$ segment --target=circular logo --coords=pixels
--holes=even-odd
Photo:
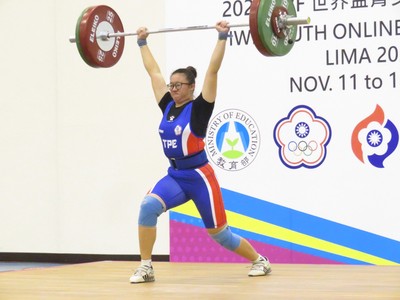
[[[310,130],[308,124],[304,122],[301,122],[297,124],[295,129],[296,133],[296,135],[300,138],[304,138],[308,136]]]
[[[210,160],[220,168],[229,171],[237,171],[245,168],[253,162],[259,150],[260,144],[260,135],[256,122],[246,113],[236,109],[230,109],[221,112],[210,121],[207,131],[206,140],[206,149]]]
[[[367,136],[367,140],[368,144],[372,147],[377,147],[382,144],[383,139],[382,136],[381,132],[378,132],[380,131],[374,129],[369,132]]]

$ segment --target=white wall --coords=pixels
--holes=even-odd
[[[74,33],[77,19],[86,7],[93,5],[92,1],[4,1],[0,2],[0,26],[3,30],[3,41],[0,52],[2,58],[1,73],[0,122],[0,252],[22,252],[132,254],[139,254],[136,231],[139,204],[144,194],[165,171],[167,164],[159,147],[157,129],[160,113],[154,101],[149,82],[142,65],[135,37],[127,38],[123,57],[117,65],[109,69],[94,69],[87,66],[80,57],[75,45],[67,40]],[[133,32],[140,26],[145,25],[151,28],[161,28],[163,23],[164,1],[153,1],[151,7],[139,0],[130,2],[106,1],[120,15],[126,31]],[[169,246],[168,219],[166,215],[159,220],[160,227],[159,236],[154,254],[168,254]],[[151,37],[152,49],[162,68],[165,62],[164,39],[161,35]]]
[[[138,254],[137,220],[140,201],[145,193],[166,171],[168,164],[162,153],[157,130],[161,114],[154,100],[148,78],[142,65],[135,37],[127,37],[123,58],[111,69],[94,69],[87,66],[80,57],[76,47],[67,40],[74,32],[77,19],[86,7],[94,4],[90,1],[4,0],[0,2],[2,36],[0,75],[0,252]],[[324,66],[324,49],[357,48],[367,47],[376,59],[378,47],[397,45],[392,37],[385,39],[376,38],[350,41],[322,40],[297,43],[292,53],[284,58],[266,58],[261,56],[252,45],[229,48],[221,72],[220,98],[214,113],[230,108],[242,109],[250,113],[261,124],[263,152],[258,156],[258,163],[241,173],[229,174],[217,169],[223,187],[234,190],[243,182],[250,183],[240,187],[240,192],[377,234],[398,240],[398,194],[395,189],[399,164],[399,149],[391,156],[388,168],[380,170],[363,165],[353,155],[350,144],[351,132],[358,123],[370,114],[377,103],[383,103],[390,119],[398,125],[398,87],[372,91],[359,88],[358,92],[334,90],[328,93],[289,93],[288,77],[328,74],[337,79],[342,74],[371,74],[376,76],[397,71],[398,61],[392,63],[337,66]],[[303,189],[303,198],[294,193],[311,182],[319,182],[321,170],[314,170],[315,181],[310,179],[308,170],[289,171],[279,162],[272,134],[273,126],[297,104],[309,104],[318,109],[318,113],[328,118],[335,130],[329,148],[329,158],[324,165],[326,178],[334,177],[333,183],[326,179],[310,197],[307,189]],[[182,1],[110,1],[106,3],[116,10],[124,23],[125,31],[134,32],[141,24],[153,29],[166,27],[211,24],[227,9],[222,1],[196,1],[194,6]],[[184,33],[185,39],[154,35],[149,38],[149,43],[166,76],[176,67],[192,64],[198,67],[200,83],[216,38],[216,33]],[[351,22],[355,14],[360,21],[370,21],[361,10],[335,20],[331,13],[329,21],[323,12],[311,12],[311,3],[305,1],[314,24],[328,24],[328,28],[339,22]],[[169,254],[168,218],[165,214],[159,220],[159,233],[153,254]],[[398,5],[391,10],[377,7],[373,20],[385,20],[390,11],[390,20],[397,18]],[[269,178],[274,189],[265,190],[263,178]],[[379,193],[368,193],[379,177]],[[188,44],[197,46],[202,55],[196,56],[193,48],[185,49]],[[356,190],[348,178],[359,183]],[[292,189],[287,189],[286,181],[291,181]],[[319,201],[321,193],[327,201]],[[354,219],[354,211],[362,212]],[[232,23],[243,23],[232,18]],[[255,176],[262,181],[251,181]]]

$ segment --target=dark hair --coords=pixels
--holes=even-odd
[[[171,75],[171,76],[175,74],[180,73],[185,75],[188,81],[188,83],[193,84],[195,83],[195,80],[197,76],[197,72],[195,68],[191,66],[186,67],[188,68],[181,68],[174,71]]]

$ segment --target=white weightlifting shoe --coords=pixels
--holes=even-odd
[[[272,271],[271,266],[269,260],[265,257],[261,257],[260,260],[254,261],[248,274],[248,276],[252,277],[259,276],[264,276],[268,274]]]
[[[142,283],[155,281],[154,272],[154,270],[152,266],[144,265],[136,269],[134,273],[130,278],[130,282],[133,283]]]

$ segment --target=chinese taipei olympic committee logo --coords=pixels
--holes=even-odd
[[[279,153],[280,159],[285,166],[292,169],[296,169],[301,167],[310,168],[316,168],[322,164],[326,157],[327,151],[327,147],[331,138],[331,128],[328,122],[323,118],[319,116],[309,107],[304,105],[294,107],[289,113],[288,116],[280,120],[276,125],[274,131],[274,140],[279,149]]]
[[[256,122],[246,113],[236,109],[230,109],[221,112],[210,121],[207,131],[206,140],[206,149],[210,160],[220,168],[229,171],[236,171],[244,169],[253,162],[259,150],[260,144],[260,135]]]
[[[398,145],[399,139],[399,134],[397,129],[393,123],[388,119],[386,119],[383,109],[378,104],[373,113],[358,124],[354,129],[351,140],[353,153],[363,164],[368,163],[377,168],[384,168],[383,162],[387,158],[394,152]]]

